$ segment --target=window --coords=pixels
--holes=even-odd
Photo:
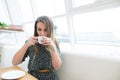
[[[5,5],[8,6],[8,9],[6,7],[6,11],[2,10],[2,9],[4,5],[3,5],[0,8],[3,12],[2,13],[3,16],[8,16],[12,23],[13,22],[15,24],[21,24],[25,27],[24,28],[29,35],[32,35],[33,33],[34,24],[33,24],[35,20],[38,16],[45,15],[49,16],[53,19],[54,23],[55,35],[56,33],[57,39],[61,42],[72,42],[76,44],[80,43],[87,44],[93,44],[112,45],[119,45],[120,47],[120,33],[119,29],[120,23],[119,25],[120,17],[119,18],[120,10],[120,1],[118,0],[24,0],[18,0],[20,1],[12,0],[13,1],[6,0],[6,4]],[[7,14],[3,14],[8,10],[9,11],[9,17]],[[7,17],[3,18],[6,19]],[[14,3],[15,5],[12,4]],[[1,14],[0,16],[1,18]]]
[[[31,5],[30,0],[19,0],[20,6],[20,8],[22,12],[21,11],[23,19],[23,23],[29,22],[34,20],[34,18],[32,17],[34,17]]]
[[[78,43],[85,42],[90,43],[90,42],[94,43],[93,42],[97,44],[100,42],[104,42],[104,46],[106,41],[108,43],[107,45],[111,44],[112,42],[112,44],[118,42],[116,43],[120,43],[120,35],[119,31],[120,23],[119,24],[120,18],[119,16],[120,12],[120,7],[118,8],[113,8],[105,10],[99,11],[90,12],[76,15],[74,15],[74,20],[73,18],[74,24],[73,22],[75,29],[76,39]]]
[[[6,22],[4,23],[10,24],[11,23],[7,9],[7,5],[6,7],[5,2],[4,0],[0,0],[0,21],[2,22]]]
[[[65,7],[64,0],[41,0],[43,1],[39,0],[33,0],[34,3],[33,4],[34,7],[36,12],[36,18],[38,16],[45,15],[52,16],[56,16],[65,14]]]
[[[55,33],[57,37],[58,40],[61,41],[65,42],[69,42],[69,33],[68,29],[67,18],[65,17],[61,17],[59,18],[55,18],[54,21],[55,27],[54,25],[55,29]]]

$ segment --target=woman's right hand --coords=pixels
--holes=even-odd
[[[35,43],[38,43],[37,37],[30,37],[26,43],[28,46],[35,45]]]

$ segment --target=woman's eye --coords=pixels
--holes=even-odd
[[[41,31],[41,29],[38,29],[38,31]]]

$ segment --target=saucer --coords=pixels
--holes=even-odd
[[[8,71],[3,73],[1,76],[2,79],[17,79],[23,77],[25,74],[25,72],[21,70],[11,70],[13,71]]]

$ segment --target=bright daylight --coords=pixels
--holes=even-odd
[[[120,67],[120,0],[0,0],[0,58],[0,80],[120,80],[120,71],[119,73]]]

